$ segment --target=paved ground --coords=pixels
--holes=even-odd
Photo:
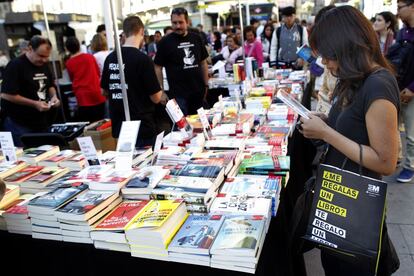
[[[389,234],[393,242],[399,256],[401,264],[399,270],[393,275],[400,276],[409,276],[414,275],[414,179],[411,183],[402,184],[396,182],[396,177],[401,169],[399,168],[394,175],[384,178],[384,180],[388,182],[387,203],[387,221]],[[319,250],[315,249],[306,254],[305,257],[308,275],[313,276],[320,276],[324,275],[320,260]]]

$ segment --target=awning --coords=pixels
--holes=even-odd
[[[171,26],[171,21],[169,18],[168,20],[164,20],[148,23],[145,27],[148,29],[163,29],[164,27]]]

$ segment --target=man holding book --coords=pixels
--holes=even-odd
[[[49,111],[58,107],[60,102],[57,96],[53,78],[48,66],[49,59],[52,49],[51,43],[48,39],[38,36],[34,36],[30,41],[29,46],[29,50],[24,54],[9,62],[5,70],[2,86],[1,97],[1,106],[4,117],[3,126],[3,130],[11,132],[16,146],[23,146],[20,140],[21,136],[26,133],[45,132],[50,124],[48,119]]]

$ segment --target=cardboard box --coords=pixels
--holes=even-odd
[[[110,121],[107,119],[99,121],[98,121],[89,125],[89,126],[85,127],[83,136],[90,136],[92,139],[97,150],[102,150],[102,152],[105,152],[110,150],[112,151],[116,150],[116,141],[117,140],[112,137],[112,128],[110,127],[106,128],[102,130],[96,130],[96,127],[100,125],[104,122]]]

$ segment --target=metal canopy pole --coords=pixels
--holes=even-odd
[[[241,35],[242,41],[241,40],[242,45],[242,49],[243,59],[244,61],[246,57],[245,55],[244,40],[244,29],[243,22],[242,11],[241,0],[238,0],[239,8],[239,19],[241,31]]]
[[[58,96],[61,102],[60,107],[61,112],[63,121],[66,123],[66,118],[64,113],[63,104],[63,100],[61,94],[58,77],[56,66],[55,62],[53,62],[53,50],[52,52],[52,63],[54,74],[55,79],[56,83],[56,88]],[[49,26],[48,19],[44,3],[44,0],[41,0],[42,7],[44,16],[44,22],[46,27],[47,35],[47,36],[50,41],[50,31]]]
[[[123,62],[121,48],[118,31],[117,24],[117,20],[115,12],[113,0],[108,0],[110,1],[110,5],[112,20],[114,32],[114,38],[116,54],[117,54],[119,72],[121,84],[121,88],[123,97],[123,101],[125,114],[125,119],[126,121],[130,121],[130,114],[128,100],[126,87],[126,83],[125,79]]]

